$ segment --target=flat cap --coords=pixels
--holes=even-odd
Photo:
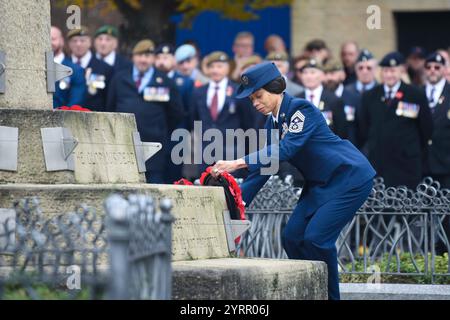
[[[241,78],[241,82],[237,90],[236,98],[241,99],[249,96],[253,93],[258,90],[271,81],[282,76],[278,69],[273,62],[264,62],[251,67],[242,74]]]
[[[390,52],[384,56],[379,65],[382,67],[396,67],[404,64],[405,62],[404,56],[401,53],[397,52]]]
[[[149,39],[145,39],[138,42],[133,49],[132,53],[135,54],[154,53],[154,49],[155,49],[153,41]]]
[[[81,28],[75,29],[70,30],[67,34],[67,39],[70,39],[75,36],[89,36],[89,30],[87,27],[83,26],[79,27]]]
[[[115,26],[109,25],[104,25],[96,30],[94,37],[96,37],[100,35],[105,34],[118,38],[119,34],[118,30]]]

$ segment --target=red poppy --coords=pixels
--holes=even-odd
[[[403,92],[399,91],[397,91],[396,95],[395,93],[395,98],[399,100],[403,97]]]

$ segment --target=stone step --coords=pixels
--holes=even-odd
[[[355,283],[340,283],[341,299],[344,300],[450,300],[450,285],[427,285],[405,284],[389,284],[385,283],[377,284]]]
[[[316,261],[263,259],[257,258],[223,258],[219,259],[210,259],[186,261],[177,261],[172,263],[173,273],[173,299],[180,300],[220,300],[224,299],[237,300],[320,300],[327,300],[327,271],[325,263]]]

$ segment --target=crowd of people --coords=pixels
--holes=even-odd
[[[339,53],[333,54],[324,40],[316,39],[308,42],[301,55],[290,57],[283,39],[277,35],[270,35],[263,44],[267,54],[262,57],[254,52],[255,38],[250,32],[238,32],[232,47],[233,58],[221,51],[215,51],[203,57],[194,42],[187,42],[177,48],[168,43],[155,44],[151,39],[143,39],[134,46],[130,59],[118,53],[119,36],[117,27],[106,25],[91,33],[84,27],[70,31],[65,35],[56,27],[52,27],[51,38],[55,61],[73,68],[73,74],[57,83],[53,107],[79,105],[97,112],[122,112],[135,114],[137,126],[143,141],[161,142],[164,148],[147,162],[147,181],[151,183],[171,183],[183,177],[196,179],[208,164],[196,165],[176,165],[169,159],[174,142],[169,140],[174,129],[181,128],[192,130],[195,121],[201,121],[203,132],[214,127],[224,133],[228,129],[262,129],[268,116],[257,112],[248,98],[236,99],[235,92],[243,71],[263,61],[272,61],[286,80],[286,92],[290,95],[308,100],[320,110],[331,130],[342,139],[348,139],[366,155],[387,186],[406,186],[414,189],[424,176],[429,175],[439,181],[443,187],[450,188],[450,61],[448,51],[444,49],[426,53],[423,48],[414,47],[405,58],[400,52],[391,52],[382,57],[375,57],[367,48],[361,48],[353,41],[344,42]],[[280,175],[293,174],[296,183],[301,184],[303,175],[288,165],[281,164]],[[237,174],[245,177],[245,171]],[[218,160],[225,155],[217,155]]]

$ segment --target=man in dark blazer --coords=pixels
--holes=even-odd
[[[399,52],[391,52],[384,57],[380,63],[382,76],[384,83],[363,94],[361,108],[358,118],[359,126],[359,135],[363,144],[367,141],[369,154],[369,159],[376,170],[378,175],[384,178],[385,186],[397,186],[404,185],[410,188],[415,189],[422,178],[425,171],[424,164],[426,148],[431,137],[433,124],[429,107],[424,93],[418,89],[402,82],[401,77],[404,70],[404,58]]]
[[[424,88],[424,93],[426,94],[432,114],[434,128],[432,138],[428,143],[428,173],[441,184],[441,187],[450,189],[450,85],[445,78],[445,70],[447,62],[441,54],[434,52],[427,57],[425,63],[425,68],[426,84]],[[447,247],[441,239],[436,239],[436,253],[440,255],[448,251]],[[450,241],[450,216],[447,216],[443,219],[442,224],[448,240]]]
[[[132,65],[131,61],[122,55],[117,52],[118,46],[118,42],[119,34],[118,29],[114,26],[108,25],[104,25],[95,31],[94,45],[96,53],[96,58],[105,62],[113,68],[113,72],[115,73],[123,69],[131,67]]]
[[[177,124],[176,128],[189,129],[190,113],[189,109],[192,93],[194,86],[194,81],[189,77],[183,75],[176,70],[175,49],[173,46],[167,43],[163,43],[156,48],[155,57],[155,67],[160,71],[166,74],[175,84],[181,96],[183,104],[184,116],[181,122]],[[188,172],[183,175],[183,167],[189,171],[184,164],[177,164],[170,162],[168,166],[167,177],[168,182],[174,182],[184,177],[192,175]],[[169,141],[169,147],[171,150],[179,143],[175,141]]]
[[[305,92],[298,97],[308,100],[320,110],[331,130],[342,139],[348,139],[348,126],[344,109],[344,104],[343,100],[337,97],[334,93],[323,86],[324,76],[323,66],[313,59],[310,59],[301,69],[301,80],[305,88]]]
[[[350,91],[346,89],[343,83],[345,79],[345,72],[343,67],[341,63],[337,61],[333,60],[329,60],[324,67],[325,75],[325,79],[324,84],[327,89],[331,91],[339,98],[344,102],[344,109],[348,130],[348,140],[352,142],[355,146],[357,145],[356,140],[356,115],[357,111],[360,107],[360,95]]]
[[[168,145],[172,131],[184,116],[182,104],[180,95],[174,83],[162,72],[153,67],[155,58],[154,51],[154,43],[150,40],[142,40],[133,48],[133,67],[120,71],[113,77],[108,95],[107,111],[112,112],[134,113],[141,140],[147,142],[158,142],[162,143],[162,149],[146,162],[146,177],[148,183],[166,183],[172,181],[167,181],[167,165],[171,159]]]
[[[238,152],[245,152],[245,144],[231,143],[227,143],[226,138],[226,129],[232,129],[234,130],[239,129],[246,130],[252,127],[252,119],[250,111],[244,109],[242,104],[237,103],[235,98],[236,84],[229,80],[228,76],[230,69],[230,60],[227,54],[221,51],[217,51],[210,54],[205,58],[207,62],[208,74],[211,80],[208,84],[195,89],[192,96],[191,113],[191,125],[195,128],[194,121],[200,121],[196,124],[201,124],[202,130],[202,135],[209,129],[218,129],[222,135],[223,139],[223,154],[211,154],[213,159],[204,159],[199,166],[200,173],[204,171],[207,166],[211,165],[216,161],[226,159],[227,151],[231,156],[235,156]],[[202,154],[208,144],[208,142],[202,144]],[[245,172],[239,172],[235,175],[241,177]]]
[[[56,90],[53,96],[53,107],[56,108],[63,106],[84,105],[84,101],[86,93],[86,86],[84,78],[84,70],[80,67],[72,63],[70,58],[66,56],[63,51],[64,45],[64,39],[61,30],[53,26],[51,28],[51,43],[55,62],[72,68],[73,72],[71,76],[67,77],[56,82],[55,85]]]
[[[72,56],[72,62],[80,66],[84,69],[87,89],[87,93],[84,107],[94,111],[105,111],[108,87],[113,73],[113,68],[103,61],[97,59],[91,51],[91,38],[90,38],[87,27],[82,27],[79,29],[74,29],[68,32],[67,36]]]

